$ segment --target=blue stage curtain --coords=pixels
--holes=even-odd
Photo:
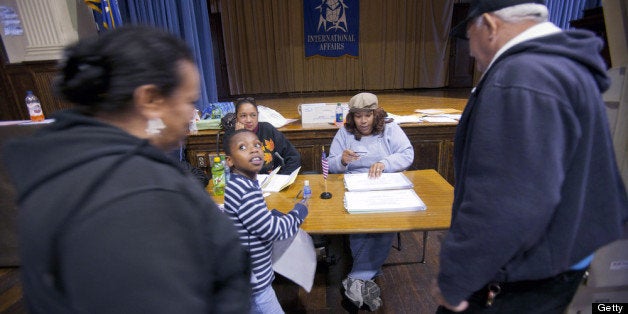
[[[592,3],[599,3],[599,1],[583,0],[547,0],[547,5],[549,12],[549,20],[562,29],[569,29],[572,27],[568,24],[572,20],[576,20],[582,18],[584,9],[588,9],[592,7]]]
[[[129,24],[140,25],[151,25],[168,31],[180,37],[186,41],[193,51],[199,68],[201,81],[201,98],[196,107],[202,112],[211,102],[218,102],[215,70],[208,11],[207,2],[202,0],[118,0],[122,11]]]

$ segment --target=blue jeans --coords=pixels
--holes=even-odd
[[[396,233],[373,233],[371,234],[353,234],[349,235],[350,246],[352,254],[353,262],[351,271],[348,276],[355,279],[369,280],[376,276],[380,271],[389,254],[395,234]]]
[[[270,284],[268,287],[261,291],[257,293],[253,294],[251,301],[251,314],[283,314],[284,312],[278,300],[275,292]]]
[[[474,293],[469,299],[469,308],[461,313],[492,313],[499,314],[503,313],[516,314],[540,313],[547,314],[562,314],[570,303],[580,284],[586,269],[581,270],[568,271],[547,279],[499,284],[502,288],[501,292],[496,296],[491,307],[486,307],[486,303],[488,292],[486,287]],[[454,313],[440,306],[436,312],[437,314]]]

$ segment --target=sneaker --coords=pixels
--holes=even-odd
[[[380,295],[380,289],[378,285],[372,280],[366,280],[362,289],[362,295],[363,303],[368,307],[370,311],[375,311],[382,305],[382,301]]]
[[[344,289],[344,294],[356,307],[360,308],[363,304],[362,290],[365,284],[363,280],[347,277],[342,281],[342,285]]]
[[[364,304],[368,309],[370,311],[375,311],[383,304],[380,295],[380,287],[372,280],[364,280],[347,277],[342,281],[342,285],[345,290],[344,294],[350,302],[351,301],[357,308],[361,308]]]

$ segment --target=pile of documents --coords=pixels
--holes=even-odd
[[[379,178],[375,179],[368,178],[368,173],[361,173],[357,174],[344,174],[344,184],[347,191],[344,196],[344,206],[349,213],[372,213],[395,212],[425,210],[426,206],[414,190],[412,182],[402,173],[383,173]]]
[[[448,108],[442,108],[438,109],[416,109],[414,113],[421,115],[421,119],[423,122],[442,123],[457,123],[460,119],[462,113],[460,110]]]

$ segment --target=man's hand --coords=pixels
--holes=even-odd
[[[448,303],[446,301],[441,292],[437,282],[436,280],[432,280],[431,291],[432,296],[433,296],[438,304],[454,312],[461,312],[467,309],[469,305],[467,301],[463,301],[456,305],[455,306]]]

